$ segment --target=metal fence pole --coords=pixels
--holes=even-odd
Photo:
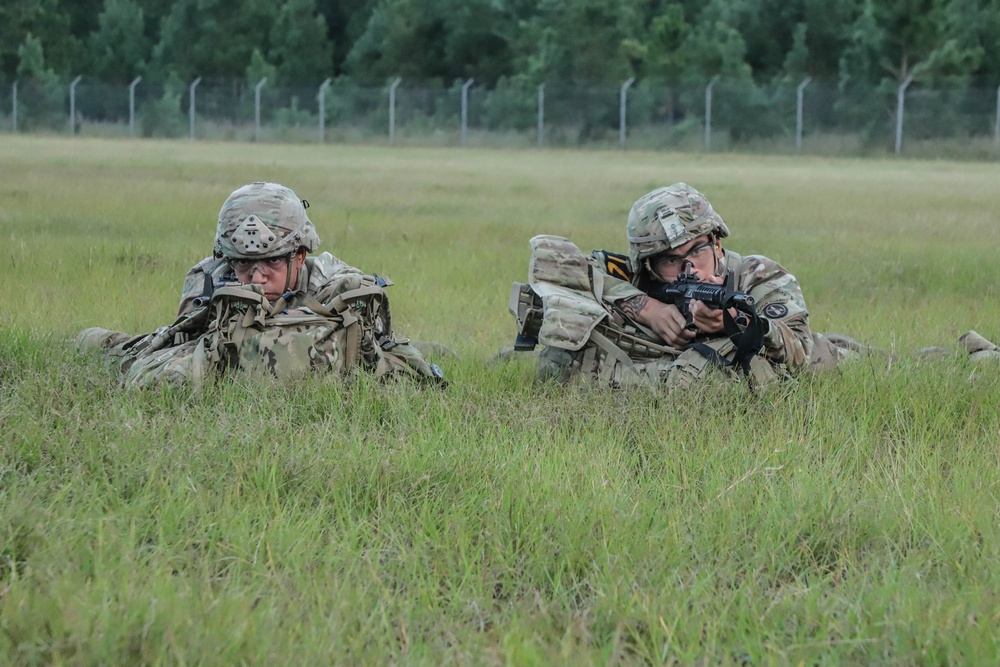
[[[796,97],[796,150],[800,152],[802,143],[803,119],[803,106],[804,88],[812,81],[811,77],[807,77],[797,86]]]
[[[191,140],[195,140],[195,111],[196,107],[195,100],[195,90],[202,78],[198,77],[189,85],[189,136]]]
[[[254,142],[259,144],[260,140],[260,99],[261,89],[265,84],[267,80],[267,77],[263,77],[255,86],[255,119]]]
[[[996,116],[995,125],[995,137],[994,135],[995,144],[1000,145],[1000,87],[998,87],[997,92]],[[15,84],[15,91],[16,89],[16,82]],[[15,118],[16,121],[16,115]]]
[[[18,131],[18,104],[17,95],[18,81],[14,80],[12,87],[12,131],[16,134]]]
[[[318,130],[319,134],[319,143],[325,143],[325,101],[326,91],[332,81],[332,78],[327,78],[320,86],[317,93],[318,108],[319,114],[319,126]]]
[[[75,119],[76,115],[75,104],[75,91],[76,87],[82,78],[82,75],[78,75],[71,83],[69,88],[70,98],[70,111],[69,118],[70,132],[71,136],[75,136],[76,132]]]
[[[130,137],[134,136],[135,101],[135,88],[142,79],[142,76],[138,76],[130,83],[129,90],[129,135]]]
[[[537,143],[538,147],[542,147],[544,142],[544,121],[545,83],[538,85],[537,121]]]
[[[710,81],[705,90],[705,124],[704,135],[705,151],[711,152],[711,126],[712,104],[712,95],[713,87],[720,76],[716,75]]]
[[[390,86],[389,91],[389,133],[390,143],[395,143],[395,117],[396,95],[396,89],[401,82],[401,78],[397,77]]]
[[[627,92],[629,88],[635,81],[635,77],[630,77],[620,86],[620,110],[620,148],[625,149],[626,133],[626,119],[627,97]]]
[[[471,77],[463,84],[461,92],[461,100],[462,104],[461,113],[461,145],[465,147],[467,139],[467,126],[468,104],[468,91],[474,81]]]
[[[905,92],[907,88],[913,80],[913,75],[909,75],[899,87],[897,93],[896,131],[895,134],[895,152],[897,155],[901,153],[903,123],[904,105]]]

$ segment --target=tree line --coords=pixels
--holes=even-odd
[[[900,83],[909,78],[928,87],[996,87],[1000,82],[1000,0],[616,0],[330,0],[11,0],[0,5],[0,67],[6,80],[67,80],[82,74],[93,80],[124,84],[141,75],[147,82],[188,81],[196,77],[251,85],[266,75],[273,85],[315,85],[327,78],[346,78],[360,85],[382,85],[397,76],[445,87],[474,76],[478,85],[527,87],[547,82],[610,83],[633,78],[651,81],[707,81],[716,75],[758,86],[794,83],[808,76],[837,85],[840,90]]]

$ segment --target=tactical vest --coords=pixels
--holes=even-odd
[[[272,306],[256,285],[223,284],[197,303],[197,307],[173,323],[150,334],[134,338],[121,346],[118,364],[124,384],[135,387],[186,384],[201,385],[205,380],[236,371],[288,380],[317,372],[346,377],[361,370],[380,378],[402,375],[440,382],[442,371],[430,363],[406,340],[395,341],[388,329],[388,310],[384,292],[367,276],[360,287],[326,299],[329,309],[317,297],[303,292],[288,293]]]
[[[623,256],[605,253],[588,256],[569,240],[556,236],[540,235],[531,239],[532,254],[529,266],[529,284],[513,283],[508,307],[519,323],[515,349],[529,350],[538,342],[546,347],[539,354],[538,378],[577,383],[595,383],[616,388],[663,385],[680,388],[689,386],[717,371],[733,379],[741,379],[744,375],[731,365],[737,346],[727,337],[711,338],[699,344],[697,349],[680,349],[664,344],[652,331],[627,319],[603,299],[605,273],[594,264],[615,261],[615,270],[631,276],[631,267],[620,266]],[[753,387],[763,386],[782,376],[761,354],[750,358],[745,375]]]

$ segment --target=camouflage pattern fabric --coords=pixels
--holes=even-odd
[[[972,361],[977,362],[989,360],[1000,360],[1000,347],[984,337],[974,330],[970,330],[962,335],[959,339],[959,345],[967,351]]]
[[[678,247],[699,236],[711,234],[719,238],[729,237],[730,232],[726,224],[702,192],[684,183],[677,183],[670,186],[658,188],[636,201],[630,210],[626,225],[626,234],[630,247],[629,254],[633,268],[638,268],[641,261],[659,253]]]
[[[792,375],[810,366],[814,342],[813,334],[809,326],[808,313],[802,293],[796,278],[776,262],[760,255],[743,256],[725,249],[723,258],[720,262],[719,273],[734,270],[737,278],[736,288],[754,297],[757,312],[769,322],[768,332],[764,339],[763,354],[772,365],[780,365]],[[605,280],[605,299],[615,303],[642,293],[629,282],[608,276]]]
[[[643,293],[629,282],[608,274],[604,264],[561,237],[539,236],[533,239],[528,283],[542,299],[542,322],[537,339],[547,347],[539,355],[539,378],[571,382],[597,382],[617,387],[658,384],[682,388],[712,376],[738,378],[738,372],[720,367],[693,349],[680,350],[665,345],[651,332],[625,319],[615,304]],[[719,272],[733,270],[737,278],[736,288],[755,297],[758,312],[769,322],[761,354],[750,361],[750,384],[761,388],[780,378],[789,378],[811,366],[817,339],[810,329],[805,301],[795,277],[774,261],[762,256],[744,257],[726,250]],[[735,350],[728,336],[703,334],[695,339],[730,360]],[[835,353],[824,344],[816,367],[835,365]],[[637,339],[642,342],[640,355],[632,342]],[[559,326],[548,324],[553,317]]]
[[[126,386],[137,387],[202,383],[225,373],[236,372],[265,375],[287,380],[318,372],[343,377],[360,370],[381,377],[401,375],[439,383],[442,373],[405,339],[396,340],[392,333],[387,296],[375,279],[325,253],[315,258],[308,258],[295,289],[273,305],[266,301],[259,286],[225,282],[230,276],[227,261],[208,258],[197,265],[187,274],[178,320],[150,334],[124,339],[124,334],[100,329],[87,329],[77,337],[78,346],[103,348]],[[206,277],[224,282],[211,283],[211,295],[204,294]]]
[[[720,368],[696,350],[684,350],[675,355],[667,354],[656,360],[634,360],[626,356],[626,360],[615,354],[613,348],[593,343],[574,353],[554,347],[544,347],[539,354],[538,367],[538,379],[542,381],[554,380],[564,384],[599,385],[619,389],[641,386],[650,387],[660,386],[671,390],[684,389],[704,381],[718,380],[743,381],[743,376],[733,367]],[[773,384],[777,379],[790,377],[784,369],[777,369],[759,355],[751,360],[748,381],[753,389],[762,389]],[[717,351],[723,356],[732,355],[733,349],[731,345],[719,345]]]
[[[306,213],[307,202],[301,200],[291,189],[276,183],[255,182],[244,186],[233,192],[224,203],[220,210],[215,241],[215,256],[231,258],[264,258],[280,256],[304,247],[309,252],[315,252],[321,243],[313,224]]]
[[[328,252],[323,252],[318,255],[307,257],[304,271],[300,272],[298,283],[294,286],[295,290],[315,295],[323,293],[334,296],[339,293],[359,287],[366,276],[361,270],[349,265]],[[205,294],[206,283],[212,285],[237,281],[227,259],[212,256],[204,259],[190,269],[184,279],[178,312],[179,316],[191,311],[194,307],[194,301]]]
[[[545,314],[538,337],[543,344],[570,350],[579,350],[589,339],[591,333],[598,323],[609,316],[609,312],[593,294],[591,287],[591,267],[588,258],[574,245],[565,238],[551,236],[537,236],[531,239],[532,254],[529,266],[529,281],[533,290],[544,302]]]

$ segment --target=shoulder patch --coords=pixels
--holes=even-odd
[[[788,314],[788,310],[787,306],[781,303],[774,303],[766,305],[763,311],[763,315],[770,319],[779,319],[784,317]]]
[[[633,276],[629,256],[627,255],[602,250],[591,253],[602,262],[608,275],[630,282]]]

